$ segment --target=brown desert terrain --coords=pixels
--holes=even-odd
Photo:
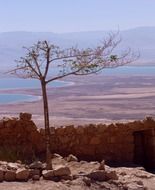
[[[75,124],[76,125],[88,123],[96,123],[116,121],[122,121],[138,119],[142,119],[146,116],[154,116],[155,105],[153,103],[155,100],[155,76],[130,75],[110,76],[101,74],[103,75],[95,75],[83,77],[72,77],[64,79],[75,83],[64,87],[50,87],[48,90],[50,113],[51,126]],[[13,104],[1,105],[1,116],[13,115],[17,115],[21,112],[29,112],[33,114],[33,120],[41,127],[43,124],[43,118],[42,99],[37,101],[19,103]],[[1,93],[21,93],[40,96],[42,92],[38,89],[17,89],[15,90],[1,90]]]

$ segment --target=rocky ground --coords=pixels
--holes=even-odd
[[[28,166],[23,165],[20,163],[14,163],[0,162],[0,171],[4,171],[3,175],[4,176],[0,175],[1,184],[0,182],[0,190],[99,190],[103,189],[108,190],[155,190],[155,175],[147,172],[142,167],[130,168],[124,167],[112,168],[104,164],[104,162],[94,162],[78,161],[76,157],[72,155],[68,156],[67,158],[63,158],[56,154],[52,160],[53,164],[53,170],[48,170],[44,169],[44,163],[36,162]],[[37,172],[40,171],[40,173]]]

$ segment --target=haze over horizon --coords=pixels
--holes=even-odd
[[[111,0],[107,1],[103,0],[84,0],[86,1],[81,0],[77,1],[67,0],[63,1],[59,0],[43,0],[45,1],[37,0],[29,0],[25,1],[15,0],[11,2],[10,0],[6,0],[4,1],[0,0],[0,24],[1,22],[0,32],[21,31],[44,32],[64,33],[73,32],[93,31],[122,30],[127,30],[133,28],[145,26],[155,26],[153,19],[151,19],[155,17],[154,6],[155,8],[155,1],[137,0],[128,0],[124,1],[120,0],[115,1]]]
[[[12,1],[8,0],[4,1],[0,0],[0,53],[0,61],[1,69],[8,67],[14,64],[14,61],[23,54],[22,46],[30,46],[37,41],[46,39],[55,44],[65,48],[78,44],[79,47],[92,47],[101,41],[109,31],[118,31],[119,29],[122,39],[122,49],[129,47],[136,51],[140,49],[141,55],[140,61],[155,63],[155,54],[154,56],[155,48],[155,24],[152,18],[155,18],[155,14],[154,9],[155,5],[155,1],[137,0],[128,0],[124,1],[120,0],[115,1],[111,0],[80,0],[76,1],[68,0],[63,1],[59,0],[30,0],[24,1],[16,0]]]

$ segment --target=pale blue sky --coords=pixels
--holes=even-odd
[[[60,33],[67,32],[99,30],[107,30],[118,29],[122,30],[142,26],[155,26],[155,0],[0,0],[0,32],[11,31],[37,31],[58,32]]]

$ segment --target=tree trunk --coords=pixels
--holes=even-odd
[[[45,80],[43,80],[41,81],[42,91],[43,102],[44,112],[44,118],[45,132],[46,148],[46,169],[52,169],[51,153],[50,140],[51,135],[50,134],[49,118],[48,98],[47,95],[46,84]]]

